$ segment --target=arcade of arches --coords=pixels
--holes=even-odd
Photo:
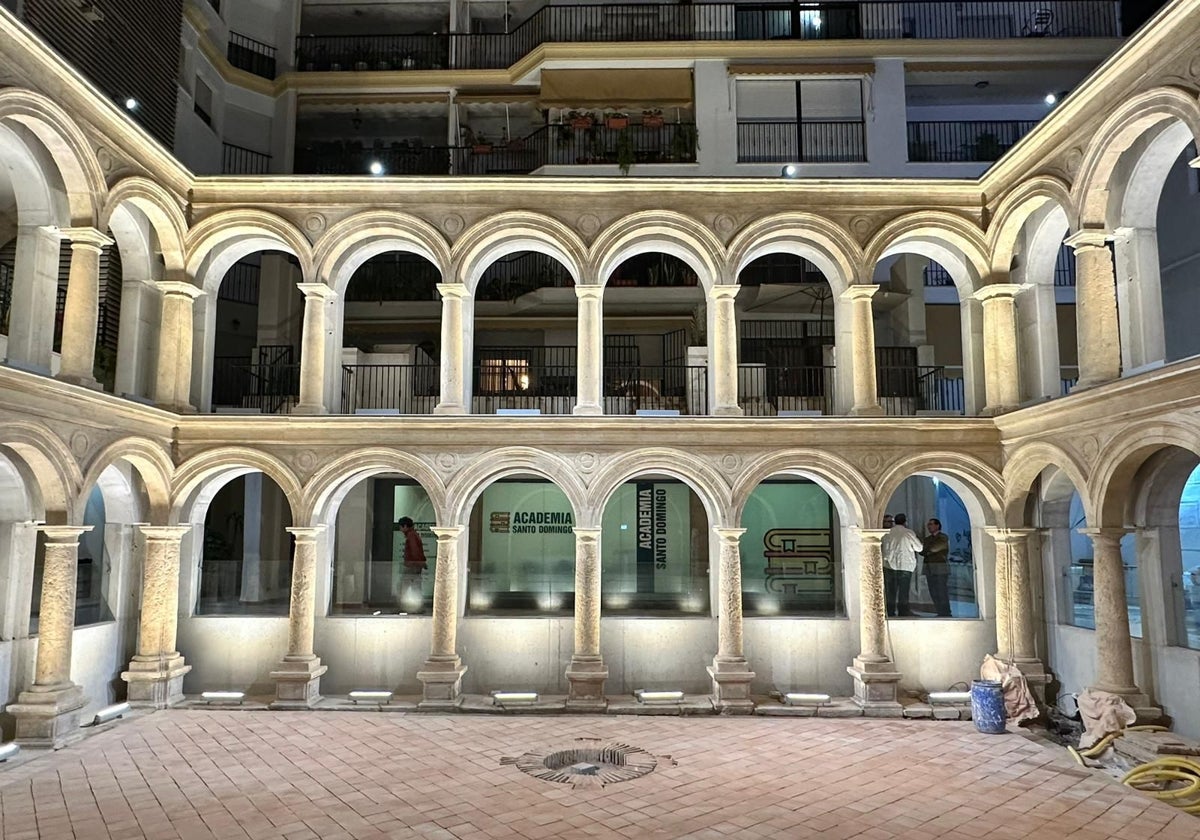
[[[440,709],[494,689],[535,689],[586,710],[641,687],[709,695],[716,710],[748,712],[774,690],[816,690],[853,698],[865,714],[896,715],[909,696],[972,678],[986,653],[1016,663],[1046,695],[1094,686],[1122,694],[1146,717],[1169,713],[1180,731],[1200,736],[1200,477],[1200,361],[1193,325],[1200,311],[1195,145],[1200,135],[1200,62],[1171,63],[1196,52],[1200,2],[1177,2],[1161,25],[1139,33],[1122,48],[1140,59],[1109,62],[978,182],[559,180],[457,180],[202,178],[183,170],[52,55],[28,41],[0,37],[0,80],[52,78],[0,90],[0,663],[0,727],[28,742],[65,743],[85,710],[122,696],[161,708],[209,688],[271,695],[279,708],[306,708],[355,687],[384,686]],[[952,545],[945,579],[928,567],[911,582],[911,617],[888,619],[880,547],[883,514],[905,511],[913,524],[940,519]]]

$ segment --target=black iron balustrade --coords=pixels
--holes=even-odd
[[[823,415],[834,414],[834,386],[837,368],[831,366],[774,366],[762,364],[744,364],[739,366],[739,403],[746,416],[777,416],[782,413],[805,412],[818,412]]]
[[[450,173],[450,160],[456,148],[447,146],[428,146],[396,142],[386,146],[380,143],[365,147],[361,141],[318,141],[296,149],[294,169],[296,174],[338,175],[445,175]],[[372,171],[377,163],[377,171]]]
[[[864,124],[861,120],[789,120],[738,120],[738,163],[806,162],[811,163],[848,162],[866,162],[866,150]]]
[[[888,416],[912,416],[921,411],[964,413],[965,395],[962,378],[947,376],[944,366],[925,366],[891,367],[877,367],[877,392],[880,403]]]
[[[222,173],[227,174],[257,175],[269,173],[270,168],[271,155],[259,152],[230,143],[223,143]]]
[[[344,298],[346,302],[427,301],[441,301],[436,285],[441,282],[441,275],[436,266],[418,255],[393,252],[367,261],[356,270],[345,291]]]
[[[994,162],[1038,124],[1035,120],[1012,121],[920,121],[907,123],[908,155],[910,162]]]
[[[707,367],[678,364],[658,365],[640,365],[606,364],[603,368],[604,413],[614,415],[631,415],[644,410],[677,411],[682,415],[701,416],[708,414],[707,383]]]
[[[264,414],[288,413],[298,401],[300,374],[300,365],[293,363],[247,363],[243,357],[215,357],[214,363],[212,402],[215,411],[217,407],[229,407],[241,409],[255,409]]]
[[[1054,274],[1054,285],[1064,287],[1074,287],[1076,283],[1076,266],[1074,249],[1064,242],[1060,247],[1056,260]]]
[[[222,279],[218,292],[218,300],[250,305],[258,305],[259,295],[261,265],[243,262],[239,262],[231,266]]]
[[[440,400],[440,370],[438,365],[421,364],[411,365],[343,365],[341,413],[347,414],[393,411],[406,415],[431,415]]]
[[[584,4],[544,5],[507,33],[405,34],[332,36],[304,35],[297,38],[297,68],[310,71],[466,69],[506,69],[539,46],[548,43],[811,40],[970,39],[1120,37],[1119,4],[1110,0],[1061,0],[1050,5],[1038,0],[929,0],[925,2],[884,2],[828,2]]]
[[[276,51],[273,46],[241,34],[230,31],[227,49],[227,57],[231,65],[263,78],[274,79],[276,75]]]
[[[13,282],[13,268],[6,264],[0,263],[0,331],[7,336],[9,327],[9,320],[12,302]]]
[[[476,299],[483,301],[513,301],[524,295],[543,288],[567,288],[575,286],[573,279],[567,268],[554,258],[539,252],[524,252],[499,259],[489,266],[480,279],[476,289]],[[574,347],[571,354],[574,359]]]
[[[577,399],[577,367],[573,359],[570,364],[546,364],[537,359],[531,360],[500,348],[487,348],[488,358],[481,359],[474,368],[472,414],[493,414],[502,409],[537,409],[543,414],[571,414]],[[549,351],[560,349],[574,352],[574,348],[536,348]]]

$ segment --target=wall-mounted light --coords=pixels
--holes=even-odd
[[[124,107],[129,111],[136,111],[139,107],[140,104],[137,99],[132,97],[128,97],[124,102]]]
[[[1058,100],[1058,96],[1054,93],[1048,93],[1044,98],[1044,103],[1049,106],[1056,104]]]
[[[20,748],[18,744],[14,742],[10,742],[0,746],[0,762],[5,762],[14,757],[20,752]]]
[[[787,164],[782,168],[781,175],[782,177],[791,179],[799,177],[799,167],[794,164]]]
[[[677,704],[682,702],[684,698],[684,691],[676,690],[651,690],[639,689],[634,692],[635,697],[639,703],[646,704]]]
[[[384,166],[379,160],[373,160],[368,167],[371,175],[376,176],[382,176],[386,171]]]
[[[516,705],[530,705],[536,703],[539,697],[538,693],[533,691],[507,691],[498,690],[490,692],[493,701],[493,705],[499,706]]]
[[[360,689],[349,691],[348,697],[353,703],[368,702],[383,704],[390,703],[394,695],[393,691],[385,690],[369,690]]]
[[[240,691],[207,691],[201,693],[201,698],[209,704],[216,703],[241,703],[244,701],[245,693]]]
[[[92,723],[93,727],[119,718],[132,711],[129,702],[123,702],[104,707],[95,713]]]
[[[790,706],[821,706],[830,703],[830,695],[821,693],[787,693],[782,696],[784,704]]]

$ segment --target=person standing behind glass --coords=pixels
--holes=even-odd
[[[404,568],[400,590],[401,608],[407,612],[419,612],[423,605],[422,582],[422,572],[428,567],[422,541],[410,517],[400,517],[397,524],[405,536],[403,564]]]
[[[881,540],[886,608],[888,616],[912,617],[914,613],[910,610],[909,601],[911,578],[916,565],[916,552],[922,550],[922,544],[914,532],[906,527],[906,514],[901,513],[884,519],[885,527],[891,518],[894,523]]]
[[[949,538],[942,532],[940,520],[932,517],[927,523],[927,535],[924,539],[920,553],[924,559],[924,572],[929,588],[931,597],[938,617],[953,617],[948,594],[948,581],[950,570],[948,558],[949,548]]]

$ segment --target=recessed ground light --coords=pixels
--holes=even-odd
[[[684,695],[683,691],[673,690],[658,690],[654,691],[646,690],[637,690],[634,693],[638,701],[644,704],[663,704],[678,703],[682,702]]]
[[[19,753],[20,749],[19,745],[14,742],[10,742],[6,744],[0,745],[0,762],[4,762],[14,757]]]
[[[127,702],[123,702],[108,706],[97,711],[93,719],[93,725],[99,725],[119,718],[131,711],[131,705]]]
[[[830,695],[819,693],[788,693],[783,696],[784,705],[793,706],[818,706],[830,703]]]
[[[537,702],[539,696],[537,692],[529,691],[504,691],[499,690],[491,692],[494,705],[504,706],[507,705],[529,705]]]
[[[952,704],[963,704],[971,702],[970,692],[966,691],[944,691],[942,692],[930,692],[928,696],[929,703],[933,705]]]
[[[208,691],[201,694],[201,698],[209,703],[240,703],[244,701],[245,693],[240,691]]]
[[[360,702],[370,702],[383,704],[390,703],[393,698],[394,692],[386,690],[369,690],[360,689],[350,691],[348,694],[349,699],[356,704]]]

